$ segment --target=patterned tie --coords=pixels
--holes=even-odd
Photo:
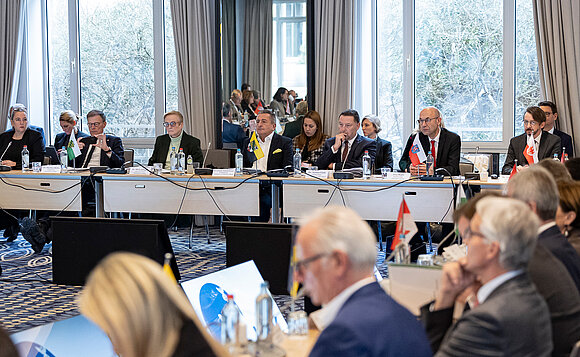
[[[344,146],[342,154],[342,160],[343,166],[346,161],[348,152],[349,143],[350,142],[346,141],[344,142]]]
[[[433,167],[436,168],[436,159],[435,144],[435,140],[431,140],[431,151],[433,158]]]

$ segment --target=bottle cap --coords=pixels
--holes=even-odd
[[[232,294],[227,294],[227,299],[229,300],[233,300],[233,298],[234,298]]]
[[[23,145],[23,148],[27,148],[27,145]]]

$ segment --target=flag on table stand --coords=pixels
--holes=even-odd
[[[408,207],[404,198],[401,203],[397,221],[395,235],[391,246],[391,250],[394,250],[396,246],[400,243],[406,243],[404,239],[408,238],[412,238],[418,231],[417,227],[411,215]]]
[[[265,156],[264,155],[264,154],[257,139],[256,133],[254,130],[251,135],[249,143],[247,149],[250,154],[250,162],[253,162],[258,160]]]
[[[419,139],[419,134],[418,132],[415,136],[413,143],[409,152],[409,156],[411,161],[413,165],[417,165],[425,161],[427,158]]]
[[[467,202],[467,198],[462,184],[460,183],[458,186],[456,200],[456,209],[460,207],[462,205]]]
[[[67,150],[68,158],[69,160],[73,160],[77,157],[81,155],[81,151],[77,141],[76,140],[75,136],[74,129],[73,129],[70,136],[70,139],[67,145]]]
[[[516,173],[517,175],[517,160],[518,159],[514,160],[514,164],[510,175],[508,179],[508,182]]]
[[[563,147],[562,155],[561,156],[561,160],[560,160],[563,165],[565,162],[565,153],[566,155],[565,150],[567,148]]]
[[[260,113],[263,109],[264,111],[264,107],[262,106],[262,102],[260,101],[254,111],[254,112],[256,115]]]
[[[532,134],[527,137],[527,144],[525,148],[524,149],[523,153],[529,165],[537,163],[539,161],[537,151],[535,148],[535,141]]]
[[[170,264],[172,256],[172,254],[170,253],[165,253],[164,259],[163,270],[166,275],[174,282],[177,283],[177,281],[174,274]]]

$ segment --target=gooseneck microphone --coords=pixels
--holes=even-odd
[[[6,148],[0,157],[0,162],[2,161],[5,154],[10,147],[12,143],[12,141],[10,141],[7,146]]]
[[[211,146],[211,142],[209,142],[206,151],[203,162],[201,166],[201,168],[204,168],[205,167],[205,163]]]

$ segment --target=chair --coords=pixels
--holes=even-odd
[[[127,163],[125,166],[126,167],[133,167],[134,165],[133,161],[134,159],[134,149],[130,148],[126,148],[128,149],[124,149],[124,158]]]

